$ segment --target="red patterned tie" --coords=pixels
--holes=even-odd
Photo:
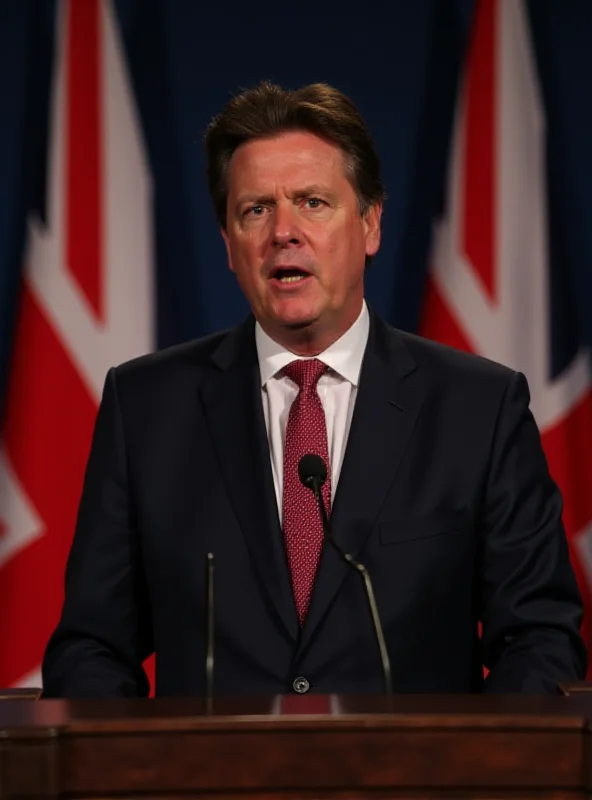
[[[316,387],[320,377],[328,368],[317,359],[295,360],[282,370],[286,376],[300,387],[300,391],[290,409],[286,430],[284,452],[283,512],[283,529],[296,606],[301,625],[304,621],[308,608],[323,541],[322,525],[316,500],[312,491],[302,485],[298,472],[298,463],[302,456],[310,453],[320,455],[327,467],[327,478],[321,491],[329,515],[331,502],[330,475],[325,415]]]

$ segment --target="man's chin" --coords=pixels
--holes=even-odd
[[[314,328],[319,323],[319,314],[309,311],[297,314],[288,314],[282,315],[277,319],[277,323],[286,331],[303,331]]]
[[[285,304],[283,308],[275,308],[267,317],[267,326],[276,331],[276,335],[281,335],[282,330],[287,335],[300,333],[305,336],[307,332],[313,333],[318,326],[322,315],[319,309],[310,306],[312,304],[303,304],[298,308],[294,302],[292,305]]]
[[[286,322],[283,327],[288,330],[294,331],[298,331],[305,330],[312,327],[316,323],[316,318],[305,318],[303,319],[295,320]]]

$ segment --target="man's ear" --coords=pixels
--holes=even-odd
[[[229,240],[228,236],[225,230],[221,228],[221,233],[225,246],[227,254],[228,264],[229,269],[234,273],[235,271],[233,266],[230,247]]]
[[[381,230],[382,202],[378,202],[369,207],[364,215],[365,244],[366,246],[365,251],[367,256],[372,257],[377,253],[380,246],[381,236]]]

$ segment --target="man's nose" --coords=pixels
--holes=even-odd
[[[276,205],[273,220],[273,243],[278,246],[285,247],[290,244],[299,244],[301,241],[301,231],[298,223],[297,210],[291,202],[281,202]]]

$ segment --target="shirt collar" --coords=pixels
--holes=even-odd
[[[324,363],[354,386],[358,385],[362,362],[369,334],[369,314],[365,301],[363,301],[362,309],[358,318],[344,334],[326,350],[315,357]],[[260,371],[262,387],[289,363],[297,359],[305,358],[289,351],[269,337],[257,322],[255,328],[255,335]]]

